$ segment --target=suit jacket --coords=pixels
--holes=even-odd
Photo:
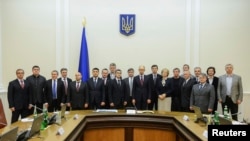
[[[215,76],[214,75],[213,80],[211,85],[213,85],[215,90],[215,101],[216,103],[218,99],[217,92],[218,85],[219,79],[219,78]],[[209,83],[209,79],[207,79],[207,83]]]
[[[110,81],[109,90],[109,103],[112,103],[113,102],[115,106],[117,105],[121,105],[122,103],[122,106],[124,101],[128,101],[128,95],[126,85],[124,81],[125,80],[121,80],[121,86],[119,86],[116,79],[114,79]]]
[[[26,80],[30,83],[32,91],[32,103],[34,104],[38,103],[42,104],[45,102],[45,98],[44,89],[45,91],[46,78],[44,76],[40,75],[37,77],[33,76],[35,75],[31,75],[27,77]]]
[[[190,78],[186,84],[184,84],[185,80],[186,81],[185,79],[182,85],[181,90],[181,107],[186,108],[190,109],[189,108],[190,104],[190,100],[192,88],[195,83],[195,80],[191,78]]]
[[[62,102],[62,103],[66,103],[67,101],[67,96],[69,92],[69,85],[72,81],[73,80],[67,77],[67,86],[64,85],[64,89],[65,89],[64,92],[64,97],[63,95],[64,98]],[[60,81],[64,84],[64,82],[61,77],[57,79],[59,80],[57,81]],[[66,88],[67,88],[67,89],[66,90]]]
[[[154,99],[158,99],[157,90],[158,85],[157,87],[157,81],[161,80],[162,78],[163,77],[159,74],[157,74],[156,83],[154,83],[153,74],[152,73],[148,75],[150,85],[151,89],[151,100],[153,98]]]
[[[71,107],[74,108],[82,108],[82,109],[84,108],[84,104],[88,104],[89,102],[89,95],[88,90],[87,83],[82,81],[80,84],[79,91],[77,91],[76,87],[76,83],[78,82],[74,81],[69,84],[69,92],[67,98],[67,103],[71,103]]]
[[[111,79],[111,74],[109,73],[107,77],[109,79]],[[114,78],[115,78],[115,77],[114,76]]]
[[[199,84],[201,82],[197,81],[197,77],[195,75],[193,78],[191,77],[193,80],[195,84]]]
[[[183,84],[183,82],[186,80],[182,77],[177,78],[178,79],[177,82],[178,80],[178,84],[175,86],[174,82],[176,79],[176,78],[172,77],[171,79],[172,80],[173,88],[173,89],[171,97],[178,97],[179,99],[180,100],[181,100],[180,96],[181,98],[181,88]]]
[[[144,78],[143,85],[141,85],[140,78],[140,76],[138,75],[134,77],[133,85],[133,89],[132,98],[136,100],[141,98],[141,96],[143,100],[151,99],[151,89],[149,80],[148,76],[144,75]]]
[[[126,85],[126,91],[129,98],[131,96],[132,98],[133,89],[133,85],[132,86],[131,90],[132,88],[132,92],[130,95],[130,88],[129,81],[129,77],[123,79]],[[134,78],[133,76],[132,83],[133,84],[134,82]]]
[[[162,83],[162,79],[158,79],[157,83],[156,81],[157,85],[157,94],[160,95],[164,93],[166,94],[166,97],[170,97],[173,91],[173,86],[171,78],[169,78],[165,80],[165,84]]]
[[[15,107],[14,108],[17,110],[24,109],[28,109],[29,104],[32,104],[32,93],[30,85],[27,80],[24,80],[24,88],[23,90],[20,84],[18,79],[12,80],[14,81],[9,82],[8,89],[8,98],[9,108]]]
[[[215,97],[215,91],[213,85],[211,85],[207,83],[205,83],[203,87],[204,88],[199,89],[200,84],[197,84],[193,85],[192,92],[191,91],[190,106],[196,105],[195,106],[201,107],[200,108],[202,113],[208,113],[208,109],[213,109],[214,105]]]
[[[104,91],[106,100],[107,100],[109,91],[108,92],[109,86],[111,79],[107,78],[106,79],[106,84],[104,83],[103,82],[104,86]],[[105,80],[103,79],[102,77],[103,81]]]
[[[235,104],[237,101],[237,100],[241,100],[242,102],[243,98],[243,90],[241,76],[234,74],[232,75],[232,79],[231,96],[232,100]],[[227,92],[227,87],[226,80],[227,76],[226,74],[221,76],[220,75],[218,84],[217,93],[218,99],[223,101],[224,103],[226,98]]]
[[[92,76],[89,80],[88,78],[87,84],[89,92],[90,103],[93,103],[95,101],[96,103],[105,102],[105,98],[104,83],[102,79],[100,78],[98,78],[97,83],[95,88],[94,83],[93,77]]]
[[[72,79],[67,77],[67,89],[69,86],[69,85],[72,81]],[[57,79],[59,80],[57,81],[60,81],[64,84],[64,82],[62,78],[61,77]],[[66,92],[65,90],[65,94],[67,95],[68,91],[68,88]],[[64,86],[64,87],[65,87],[66,86]]]
[[[50,79],[46,81],[45,90],[45,102],[49,104],[50,105],[52,104],[53,98],[53,94],[52,79]],[[61,81],[57,81],[57,98],[59,106],[61,104],[59,103],[64,103],[65,99],[65,94],[64,90],[65,91],[63,82]]]

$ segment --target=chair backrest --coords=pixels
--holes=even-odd
[[[0,129],[6,126],[7,124],[7,122],[4,110],[1,98],[0,99]]]

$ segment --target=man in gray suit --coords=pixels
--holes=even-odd
[[[207,81],[207,77],[205,73],[201,73],[199,76],[199,82],[201,83],[193,85],[192,92],[191,91],[190,106],[190,110],[194,110],[193,109],[192,105],[200,107],[202,113],[210,113],[214,110],[213,109],[215,98],[215,93],[214,86],[206,82]]]
[[[218,88],[217,87],[218,101],[222,104],[222,108],[223,110],[226,104],[229,110],[230,110],[231,114],[233,114],[232,117],[233,120],[238,120],[237,116],[238,110],[238,105],[241,104],[241,103],[243,99],[243,92],[241,76],[234,74],[233,73],[233,66],[232,64],[228,64],[225,66],[226,74],[223,75],[219,77]]]

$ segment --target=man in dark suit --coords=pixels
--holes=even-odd
[[[99,109],[103,107],[104,105],[105,107],[105,98],[104,87],[104,83],[102,79],[98,77],[99,75],[99,69],[97,68],[93,68],[92,70],[92,74],[93,76],[87,81],[87,85],[88,87],[89,93],[88,93],[90,98],[89,105],[90,109]]]
[[[132,96],[133,88],[134,74],[134,69],[133,68],[129,68],[127,72],[128,72],[128,77],[124,79],[124,81],[126,85],[127,90],[126,90],[128,94],[127,107],[132,107],[133,106],[132,101]]]
[[[67,100],[67,105],[68,107],[72,107],[72,110],[82,110],[88,108],[89,104],[89,97],[87,83],[82,81],[82,76],[80,72],[77,72],[75,75],[75,79],[77,79],[69,84],[69,88]]]
[[[215,97],[215,93],[213,85],[208,84],[206,81],[207,81],[207,77],[205,73],[201,73],[199,77],[200,83],[198,84],[193,85],[192,92],[191,91],[190,106],[190,110],[193,110],[193,107],[191,106],[195,106],[200,107],[202,113],[206,114],[210,114],[213,110],[214,103]]]
[[[72,79],[67,77],[68,69],[67,68],[63,68],[59,71],[61,72],[61,76],[62,77],[58,78],[59,83],[60,81],[63,82],[65,90],[64,89],[64,93],[65,91],[64,98],[65,96],[64,101],[62,101],[62,103],[66,103],[67,101],[66,102],[68,94],[68,89],[69,85],[72,81]],[[70,109],[71,108],[67,106],[66,111],[69,111]]]
[[[44,76],[40,75],[40,67],[35,65],[35,66],[32,67],[32,70],[33,74],[27,77],[26,80],[30,83],[32,91],[32,104],[36,106],[41,109],[43,108],[43,105],[45,101],[45,97],[44,92],[45,88],[46,78]],[[43,111],[39,110],[36,112],[40,113]],[[33,111],[32,109],[30,114],[32,114],[32,110]]]
[[[217,92],[219,102],[222,104],[222,108],[223,110],[226,104],[229,110],[230,110],[231,114],[233,114],[232,117],[233,120],[238,120],[238,115],[237,117],[238,109],[238,105],[241,104],[241,103],[243,99],[243,92],[242,81],[241,76],[237,75],[233,73],[233,66],[232,64],[228,64],[225,66],[226,74],[223,75],[219,77],[218,87]]]
[[[11,124],[17,121],[18,121],[20,115],[21,115],[21,119],[30,115],[30,110],[32,107],[32,100],[31,89],[30,85],[27,80],[24,80],[23,78],[24,74],[24,70],[22,69],[17,69],[16,72],[17,79],[13,80],[14,81],[9,82],[8,91],[8,99],[9,107],[12,112]]]
[[[148,108],[148,104],[152,103],[151,102],[151,89],[149,80],[148,76],[144,75],[145,70],[145,66],[141,66],[143,65],[139,66],[139,75],[134,78],[133,86],[132,101],[133,105],[135,105],[137,109],[142,110],[147,110]]]
[[[181,88],[181,111],[186,112],[191,112],[189,107],[190,105],[190,100],[192,88],[195,83],[195,80],[191,78],[191,76],[190,71],[184,71],[183,74],[184,74],[183,76],[185,80],[184,81]]]
[[[110,72],[107,77],[109,78],[107,79],[114,79],[115,77],[116,64],[114,63],[110,63],[109,68]]]
[[[207,73],[208,77],[207,82],[208,83],[214,86],[215,92],[215,99],[214,106],[212,114],[216,113],[214,112],[217,111],[218,103],[218,101],[217,90],[219,78],[215,76],[215,74],[216,72],[214,67],[208,67],[207,69]]]
[[[64,104],[65,94],[65,90],[63,82],[57,80],[58,76],[58,72],[57,70],[53,70],[51,73],[51,79],[50,79],[46,81],[45,90],[45,105],[48,109],[48,112],[53,112],[61,110],[61,106]]]
[[[158,65],[152,65],[151,68],[152,73],[148,75],[149,81],[151,88],[151,102],[148,106],[149,111],[150,110],[154,110],[152,109],[158,110],[158,100],[157,87],[157,83],[156,83],[159,79],[160,81],[162,77],[159,73],[158,75]]]
[[[121,78],[122,71],[120,69],[116,69],[115,73],[116,77],[116,78],[110,81],[109,90],[109,97],[110,107],[116,109],[125,109],[123,108],[127,105],[128,95],[128,94],[125,82]]]
[[[107,76],[108,76],[108,70],[109,69],[105,68],[103,69],[102,70],[102,79],[104,82],[104,87],[105,99],[105,103],[106,103],[104,107],[103,105],[103,108],[108,109],[110,108],[109,99],[109,90],[108,92],[110,80]]]
[[[172,80],[173,87],[173,91],[171,97],[171,111],[181,111],[181,89],[182,85],[185,80],[183,77],[180,77],[180,69],[178,68],[174,68],[173,71],[174,76],[173,76],[171,80]]]

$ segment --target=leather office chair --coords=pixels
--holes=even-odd
[[[7,122],[4,110],[1,98],[0,99],[0,129],[6,126],[7,124]]]

